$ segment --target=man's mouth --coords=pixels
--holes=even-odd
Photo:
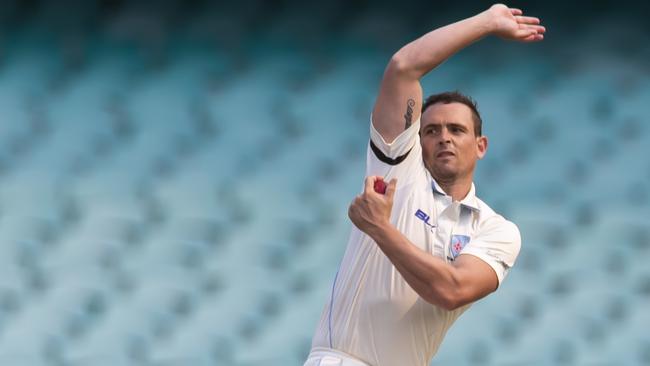
[[[436,156],[437,158],[441,158],[455,156],[455,154],[453,152],[449,151],[442,151],[436,154]]]

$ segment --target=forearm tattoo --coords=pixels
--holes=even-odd
[[[415,101],[412,99],[408,99],[407,104],[407,108],[405,116],[404,114],[405,122],[405,129],[407,129],[411,126],[412,122],[413,108],[415,105]]]

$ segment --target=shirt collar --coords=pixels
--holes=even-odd
[[[473,182],[468,193],[460,202],[461,205],[478,212],[480,210],[477,198],[475,194],[475,187]],[[436,180],[432,178],[432,186],[434,193],[443,195],[448,196],[444,191],[439,185]]]

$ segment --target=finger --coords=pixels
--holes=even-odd
[[[523,11],[521,9],[515,8],[511,8],[509,9],[511,13],[511,14],[516,16],[519,15],[523,14]]]
[[[528,36],[522,39],[522,41],[526,42],[530,42],[535,40],[536,33],[532,35]]]
[[[521,16],[515,16],[517,23],[522,24],[540,24],[540,19],[535,17]]]
[[[387,187],[385,195],[389,198],[388,199],[392,201],[394,195],[396,190],[397,180],[396,178],[392,178]]]
[[[518,24],[518,29],[532,29],[539,33],[542,33],[546,31],[546,30],[545,26],[540,25],[526,24]]]
[[[515,34],[515,37],[520,40],[526,40],[530,37],[534,37],[537,33],[534,29],[524,28],[517,30]]]
[[[526,27],[527,29],[531,29],[535,30],[536,33],[541,34],[546,32],[546,28],[544,26],[538,25],[527,25]]]
[[[374,183],[377,178],[376,176],[367,176],[364,183],[364,193],[374,192]]]
[[[544,39],[544,36],[541,34],[533,34],[529,36],[522,39],[519,39],[523,42],[535,42],[540,41]]]

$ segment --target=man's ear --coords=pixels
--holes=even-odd
[[[482,159],[485,155],[487,151],[488,145],[488,140],[486,136],[479,136],[481,137],[477,137],[477,153],[478,159]]]

